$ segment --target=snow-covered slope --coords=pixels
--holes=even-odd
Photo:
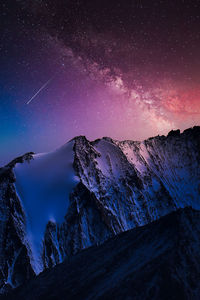
[[[61,224],[63,221],[69,205],[69,196],[74,186],[78,183],[79,179],[75,175],[73,168],[73,160],[74,156],[73,151],[73,140],[66,145],[52,153],[32,155],[32,161],[25,161],[23,164],[19,163],[16,164],[13,170],[16,178],[15,187],[21,201],[23,209],[27,217],[27,224],[26,228],[27,236],[27,240],[32,250],[32,258],[31,262],[34,270],[37,273],[43,270],[43,264],[41,260],[41,249],[46,226],[49,221],[53,223]]]
[[[0,210],[1,214],[0,225],[0,256],[2,260],[2,279],[0,283],[3,291],[8,284],[15,286],[21,282],[15,282],[11,273],[16,274],[16,266],[22,263],[16,263],[16,257],[22,248],[26,250],[27,267],[31,270],[28,274],[37,273],[62,261],[66,257],[92,245],[101,243],[110,237],[126,230],[149,223],[178,208],[189,205],[198,210],[200,205],[200,127],[194,127],[183,132],[175,131],[170,132],[167,137],[161,136],[149,139],[143,142],[125,141],[121,142],[107,138],[103,138],[90,143],[84,136],[76,137],[59,149],[51,153],[38,155],[28,154],[15,160],[4,168],[0,169]],[[9,235],[11,230],[4,229],[11,223],[20,241],[17,245]],[[4,254],[4,246],[13,242],[12,255]],[[21,278],[28,278],[27,271],[17,271]]]

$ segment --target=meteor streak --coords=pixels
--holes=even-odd
[[[44,88],[52,81],[53,77],[51,78],[43,85],[42,86],[32,97],[28,100],[26,104],[27,104],[27,105],[31,103],[32,101]]]

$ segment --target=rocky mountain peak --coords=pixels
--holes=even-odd
[[[152,222],[171,212],[183,207],[190,206],[196,209],[200,209],[200,154],[199,150],[200,142],[200,127],[194,127],[183,132],[173,131],[166,137],[162,136],[148,139],[142,142],[128,141],[117,141],[107,137],[91,142],[84,136],[78,136],[54,152],[43,154],[28,153],[16,159],[0,170],[0,253],[1,261],[0,268],[1,278],[0,287],[3,291],[8,285],[14,287],[33,274],[54,266],[73,254],[93,245],[102,243],[109,238],[120,233]],[[22,259],[21,253],[25,253]],[[20,271],[19,265],[23,266]]]

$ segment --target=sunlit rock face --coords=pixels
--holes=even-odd
[[[200,126],[185,131],[181,134],[177,131],[170,132],[167,137],[159,136],[141,142],[127,141],[117,141],[110,138],[104,138],[91,142],[83,136],[76,137],[59,149],[51,153],[36,155],[32,153],[27,154],[15,160],[0,170],[0,226],[1,288],[2,292],[11,287],[15,287],[34,274],[38,274],[43,270],[62,262],[65,257],[76,253],[83,249],[103,242],[114,235],[133,228],[147,224],[175,210],[189,205],[198,210],[200,205]]]

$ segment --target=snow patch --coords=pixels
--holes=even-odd
[[[27,238],[32,250],[33,259],[32,260],[32,266],[37,275],[42,270],[41,254],[42,248],[42,243],[46,226],[48,222],[53,220],[55,222],[60,223],[64,220],[64,216],[66,215],[69,203],[69,195],[79,180],[76,176],[73,169],[73,163],[74,155],[73,148],[74,142],[70,141],[58,150],[50,153],[33,155],[33,159],[29,162],[25,161],[24,163],[17,163],[14,169],[16,180],[15,186],[25,212],[27,221],[26,228]]]

